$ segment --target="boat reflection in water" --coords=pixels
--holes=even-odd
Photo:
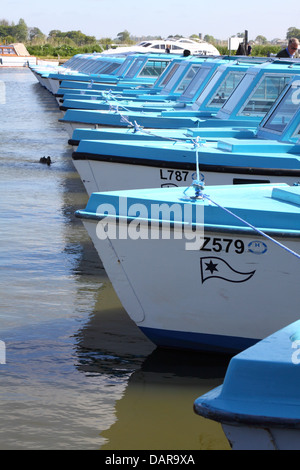
[[[231,449],[220,424],[196,415],[193,410],[193,403],[200,393],[205,393],[223,382],[230,357],[157,349],[140,331],[122,307],[111,285],[104,274],[103,281],[93,313],[88,322],[77,334],[77,344],[78,370],[90,377],[96,377],[111,388],[110,396],[105,399],[99,391],[99,408],[103,414],[99,427],[102,445],[101,450],[149,450],[160,449],[219,450]],[[104,401],[109,399],[109,404]]]
[[[116,422],[107,430],[102,433],[102,437],[107,438],[107,443],[102,446],[103,451],[116,449],[123,450],[129,449],[168,450],[229,450],[230,446],[219,423],[200,417],[194,413],[191,404],[195,396],[199,395],[199,390],[208,391],[221,381],[228,362],[227,358],[203,354],[179,353],[175,351],[156,349],[145,361],[140,369],[131,375],[123,396],[116,404]]]

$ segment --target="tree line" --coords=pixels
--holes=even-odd
[[[116,38],[102,38],[98,39],[94,36],[90,36],[85,34],[80,31],[71,31],[63,32],[59,30],[51,30],[47,36],[37,27],[28,27],[24,19],[21,18],[17,24],[11,23],[4,19],[0,20],[0,44],[6,44],[20,42],[25,44],[30,54],[45,57],[70,57],[78,53],[100,52],[109,47],[113,47],[118,44],[134,44],[142,40],[155,39],[162,39],[160,36],[134,37],[126,30],[119,33]],[[270,42],[261,34],[255,38],[252,50],[252,55],[264,56],[270,53],[276,53],[282,48],[276,44],[276,39]],[[212,43],[219,51],[223,55],[228,53],[227,42],[217,39],[210,35],[205,35],[203,39],[208,42]],[[294,27],[290,27],[287,32],[286,39],[293,37],[300,39],[300,29]],[[199,34],[192,34],[190,38],[199,39]],[[237,33],[236,36],[243,37],[243,33]],[[183,37],[177,34],[172,37]]]

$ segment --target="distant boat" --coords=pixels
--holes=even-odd
[[[300,402],[299,398],[300,378],[299,358],[300,334],[300,321],[298,320],[293,323],[274,333],[255,345],[232,358],[229,364],[223,385],[218,387],[199,397],[194,403],[194,411],[201,416],[215,421],[220,422],[233,450],[300,450]]]
[[[129,46],[119,46],[106,50],[101,54],[128,54],[134,52],[147,53],[151,52],[156,53],[160,52],[165,53],[167,50],[173,54],[183,54],[186,49],[191,55],[196,55],[219,56],[220,54],[216,47],[205,41],[197,41],[187,38],[168,38],[163,40],[153,40],[143,41],[135,45]]]
[[[0,45],[0,67],[22,67],[34,65],[36,64],[36,57],[30,55],[23,43],[13,43],[6,45]]]
[[[48,79],[51,83],[50,90],[56,95],[63,82],[67,83],[67,87],[71,87],[75,85],[77,89],[81,87],[88,89],[93,89],[110,90],[122,83],[124,78],[127,88],[130,86],[147,85],[152,86],[172,60],[173,56],[169,54],[153,54],[143,55],[139,54],[126,57],[126,59],[119,56],[107,56],[98,54],[93,57],[87,58],[86,63],[87,70],[79,70],[73,69],[70,71],[66,69],[62,72],[49,74]],[[99,66],[103,65],[103,69],[99,70]],[[94,70],[90,67],[94,65]],[[118,88],[119,92],[122,89]]]
[[[299,315],[300,227],[300,186],[290,186],[282,183],[224,186],[209,186],[198,194],[197,186],[189,188],[166,188],[119,191],[92,194],[85,209],[77,211],[76,215],[81,218],[96,248],[115,290],[128,314],[146,336],[158,346],[227,353],[236,353],[254,344],[273,332],[298,319]]]

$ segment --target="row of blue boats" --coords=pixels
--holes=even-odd
[[[62,113],[60,121],[68,130],[73,162],[90,197],[86,208],[76,212],[89,233],[113,286],[129,316],[147,337],[159,347],[232,354],[223,385],[196,400],[194,404],[195,413],[220,422],[233,449],[300,449],[300,405],[297,391],[300,380],[298,353],[300,342],[299,304],[300,210],[300,61],[271,58],[178,56],[170,54],[139,54],[124,55],[77,55],[63,66],[55,68],[30,68],[40,83],[55,95]]]

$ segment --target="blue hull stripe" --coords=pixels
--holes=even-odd
[[[230,336],[214,335],[188,332],[184,332],[149,328],[140,327],[140,330],[155,344],[159,347],[201,351],[205,351],[230,354],[235,354],[253,345],[259,341],[258,339],[245,338]]]

